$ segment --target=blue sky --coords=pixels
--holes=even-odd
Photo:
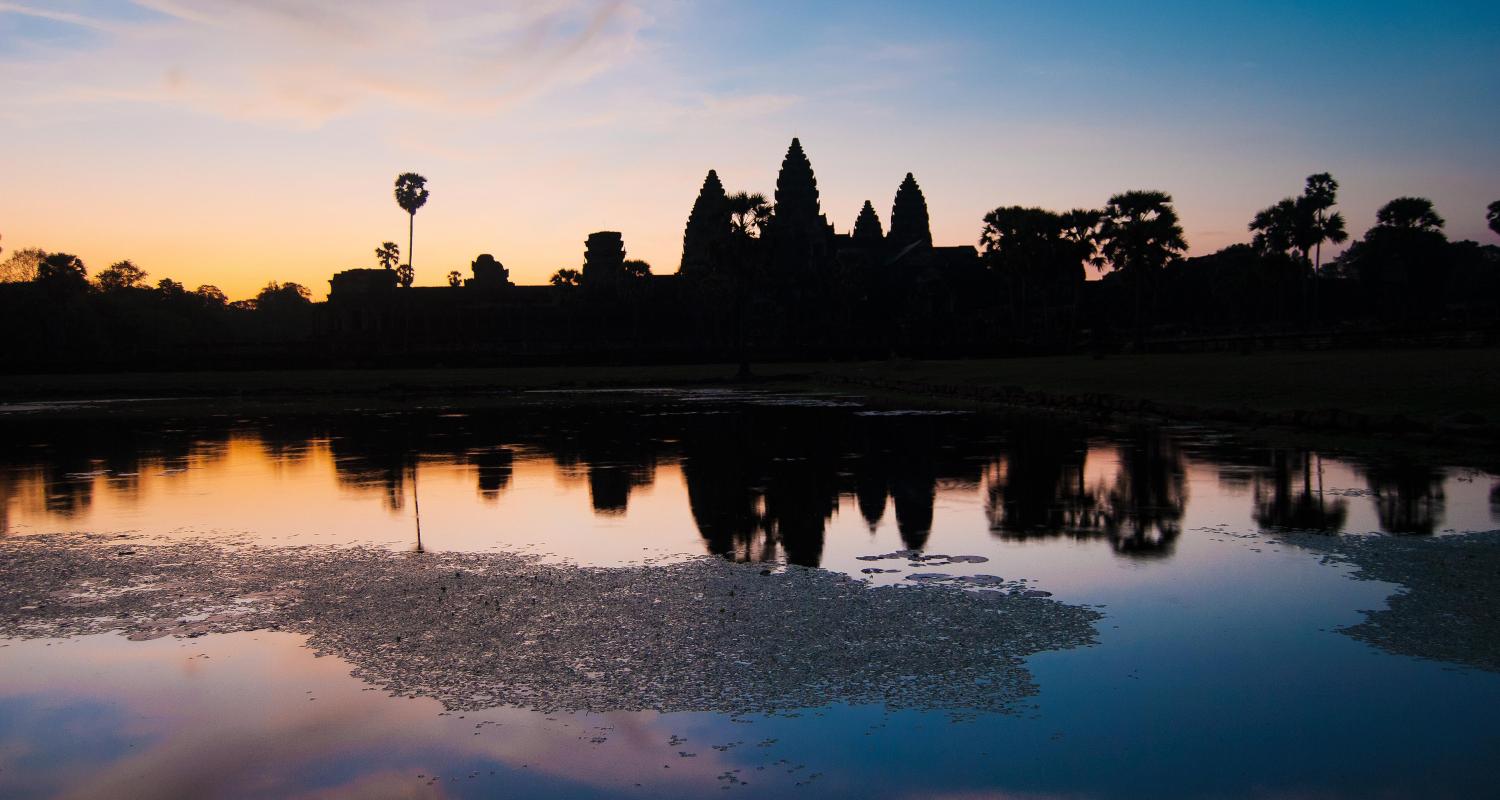
[[[395,173],[415,169],[432,179],[433,199],[417,218],[417,280],[434,284],[481,252],[493,252],[525,283],[578,263],[589,230],[621,229],[629,250],[665,273],[675,269],[684,217],[706,169],[717,168],[731,188],[769,191],[789,138],[800,135],[818,173],[826,212],[843,231],[866,198],[887,218],[895,186],[912,170],[927,193],[940,243],[974,243],[983,212],[998,205],[1097,206],[1118,190],[1156,187],[1173,193],[1195,253],[1246,240],[1245,224],[1257,209],[1298,191],[1306,174],[1329,170],[1343,183],[1342,205],[1354,234],[1363,233],[1381,202],[1405,193],[1433,197],[1453,236],[1495,241],[1484,228],[1483,210],[1500,192],[1500,4],[1390,2],[1127,4],[701,2],[560,0],[521,3],[391,0],[335,5],[276,0],[116,0],[0,2],[0,161],[8,182],[0,202],[3,244],[76,251],[95,268],[125,256],[188,283],[217,282],[239,297],[270,278],[302,281],[320,293],[335,269],[366,264],[380,239],[404,240],[405,217],[389,198]]]

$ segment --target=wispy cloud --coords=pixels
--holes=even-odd
[[[11,2],[0,2],[0,13],[10,14],[72,25],[97,30],[109,30],[112,26],[105,21],[80,13],[43,8]]]
[[[70,47],[45,49],[7,70],[11,103],[141,102],[173,105],[238,119],[261,119],[312,127],[365,109],[418,108],[461,114],[489,114],[559,85],[585,80],[630,60],[648,14],[638,5],[617,0],[521,0],[502,4],[472,0],[436,5],[416,0],[369,0],[356,4],[319,4],[288,0],[136,0],[132,3],[81,3],[67,11],[0,1],[0,15],[16,15],[89,28],[98,35]],[[26,28],[14,25],[12,36],[24,37]]]

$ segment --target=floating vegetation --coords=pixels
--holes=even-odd
[[[232,548],[206,541],[151,545],[95,534],[60,534],[0,540],[0,636],[53,637],[117,631],[136,639],[269,629],[301,633],[315,651],[347,659],[357,676],[396,695],[436,697],[453,710],[515,705],[547,712],[636,710],[760,713],[841,703],[907,708],[1008,712],[1037,691],[1023,660],[1034,653],[1093,644],[1098,612],[1021,592],[977,591],[950,584],[880,588],[835,572],[793,567],[779,572],[707,557],[677,563],[606,569],[546,564],[518,554],[399,553],[377,548]]]
[[[1282,537],[1287,542],[1325,554],[1325,561],[1353,565],[1355,579],[1394,582],[1403,586],[1389,600],[1385,609],[1365,611],[1365,620],[1342,630],[1348,635],[1392,653],[1465,665],[1500,672],[1500,617],[1495,610],[1500,604],[1500,530],[1437,537],[1354,536],[1330,537],[1314,534],[1293,534]]]

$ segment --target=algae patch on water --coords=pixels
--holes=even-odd
[[[1437,537],[1351,536],[1333,538],[1311,534],[1288,534],[1279,538],[1322,554],[1331,563],[1352,565],[1355,579],[1391,582],[1402,586],[1390,598],[1386,608],[1366,611],[1364,620],[1341,630],[1347,635],[1392,653],[1464,665],[1500,673],[1500,617],[1495,610],[1500,603],[1500,530]]]
[[[755,713],[846,703],[906,708],[1008,712],[1038,690],[1023,660],[1034,653],[1094,644],[1096,611],[1018,592],[978,591],[945,585],[877,587],[838,573],[804,568],[773,570],[706,557],[667,565],[597,568],[550,564],[515,554],[398,553],[376,548],[229,548],[209,542],[145,545],[86,533],[14,538],[0,543],[0,636],[41,638],[117,631],[135,638],[271,629],[305,634],[311,648],[346,659],[358,677],[396,694],[436,697],[453,709],[516,705],[546,711],[656,710]]]

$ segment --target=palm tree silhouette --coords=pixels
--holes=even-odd
[[[409,240],[406,266],[411,267],[413,260],[414,218],[416,213],[426,202],[430,193],[425,187],[427,179],[416,173],[409,172],[400,174],[395,182],[394,196],[399,206],[409,214]]]
[[[399,247],[396,243],[387,241],[382,243],[375,251],[377,259],[383,268],[387,270],[392,270],[399,263],[400,257]]]
[[[739,364],[738,374],[742,379],[750,376],[748,340],[748,305],[752,289],[753,273],[757,268],[761,243],[760,236],[772,217],[772,206],[763,194],[740,192],[726,196],[724,203],[730,215],[731,229],[727,242],[734,300],[734,324]]]
[[[1300,209],[1295,198],[1286,198],[1258,212],[1249,225],[1249,230],[1255,234],[1253,245],[1263,253],[1276,253],[1285,254],[1298,248],[1298,234]]]
[[[737,192],[726,197],[725,202],[731,217],[732,231],[736,236],[746,238],[755,238],[769,221],[772,208],[764,194],[756,193]]]
[[[1114,195],[1103,210],[1097,236],[1100,254],[1133,285],[1137,345],[1142,344],[1143,332],[1142,298],[1146,282],[1186,250],[1187,245],[1170,195],[1164,192],[1136,190]]]
[[[1304,237],[1301,242],[1305,255],[1307,246],[1312,246],[1315,252],[1313,267],[1314,276],[1319,272],[1321,265],[1321,244],[1326,241],[1337,245],[1348,239],[1343,216],[1338,212],[1328,213],[1337,200],[1338,182],[1328,173],[1320,173],[1308,177],[1303,195],[1298,202],[1310,215],[1310,223],[1304,232]]]
[[[1426,198],[1414,197],[1400,197],[1390,201],[1377,211],[1377,224],[1381,226],[1429,231],[1438,231],[1444,227],[1445,221],[1436,213],[1432,201]]]
[[[1500,199],[1488,205],[1487,211],[1487,220],[1489,229],[1500,236]]]

